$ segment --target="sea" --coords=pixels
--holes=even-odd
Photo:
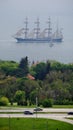
[[[33,61],[38,62],[44,62],[48,60],[53,60],[63,63],[67,64],[68,63],[73,63],[73,39],[63,39],[63,42],[59,43],[18,43],[15,41],[0,41],[0,60],[4,60],[13,61],[20,62],[18,61],[22,60],[20,59],[25,57],[28,56],[28,59],[31,64]]]
[[[38,8],[38,5],[39,1],[37,0],[36,5],[34,4],[28,4],[29,2],[22,0],[18,2],[17,0],[11,0],[13,1],[6,0],[2,0],[4,1],[0,1],[0,60],[3,60],[14,61],[18,62],[23,58],[27,56],[30,63],[34,62],[32,61],[39,62],[44,62],[48,60],[54,60],[58,61],[62,63],[68,64],[69,63],[73,63],[73,7],[71,3],[73,3],[73,1],[71,0],[67,0],[67,4],[65,1],[66,0],[61,0],[63,3],[61,6],[57,0],[54,0],[58,2],[54,4],[51,3],[51,8],[50,9],[50,4],[46,4],[49,3],[47,0],[44,1],[45,4],[43,4],[42,9],[40,3]],[[51,26],[55,31],[57,20],[58,22],[58,26],[63,29],[62,30],[63,38],[63,42],[61,43],[17,43],[17,41],[12,37],[19,29],[24,27],[24,22],[27,15],[29,21],[28,25],[30,29],[30,30],[35,27],[34,23],[36,20],[38,16],[40,20],[40,27],[42,30],[46,27],[47,27],[46,23],[49,17],[50,16],[52,24]],[[35,3],[33,0],[30,1],[32,1]],[[51,2],[51,0],[49,1]],[[25,3],[27,4],[24,4]]]

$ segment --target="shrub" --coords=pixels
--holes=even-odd
[[[65,100],[56,100],[54,101],[54,105],[73,105],[73,101],[69,101],[68,99],[63,99]]]
[[[19,105],[23,106],[27,106],[27,102],[25,101],[19,101],[18,104]]]
[[[6,97],[1,97],[0,100],[0,106],[7,106],[9,102],[8,98]]]
[[[50,99],[45,99],[42,103],[43,107],[52,107],[52,100]]]

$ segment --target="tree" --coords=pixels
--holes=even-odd
[[[47,72],[48,74],[50,70],[50,62],[48,60],[46,63],[42,62],[39,63],[34,66],[31,67],[31,72],[35,77],[36,79],[43,80],[46,76]]]
[[[28,64],[28,57],[27,56],[24,58],[22,58],[19,64],[19,68],[23,71],[25,75],[27,75],[29,71]]]
[[[8,98],[6,97],[1,97],[0,100],[0,106],[7,106],[9,102]]]
[[[18,104],[19,105],[25,105],[25,92],[20,90],[17,90],[15,94],[15,100]]]
[[[46,74],[48,74],[51,68],[50,62],[48,60],[46,63]]]
[[[45,99],[42,103],[43,107],[52,107],[52,100],[50,99]]]
[[[33,80],[27,79],[29,80],[25,80],[24,84],[25,96],[26,101],[32,102],[30,100],[32,99],[30,98],[31,96],[30,97],[31,93],[31,92],[35,91],[37,87],[39,90],[39,84],[34,80]]]
[[[33,68],[35,72],[35,78],[38,79],[43,80],[45,78],[46,68],[45,70],[46,64],[44,63],[40,63],[38,64]]]
[[[30,94],[30,99],[32,103],[32,104],[36,104],[36,97],[37,93],[35,89],[34,92],[33,90]]]

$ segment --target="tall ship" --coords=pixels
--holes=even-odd
[[[38,17],[35,23],[36,25],[34,29],[30,32],[28,26],[28,18],[26,17],[24,24],[25,22],[25,28],[21,28],[13,37],[17,40],[18,43],[42,43],[57,42],[62,42],[63,39],[62,30],[58,28],[58,25],[55,32],[52,32],[51,23],[51,21],[50,16],[47,22],[48,25],[46,29],[45,27],[42,32],[40,28],[40,22]]]

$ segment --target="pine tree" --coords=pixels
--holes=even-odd
[[[19,64],[19,69],[21,69],[23,71],[24,75],[27,75],[29,71],[28,62],[28,57],[27,56],[24,58],[22,58]]]

